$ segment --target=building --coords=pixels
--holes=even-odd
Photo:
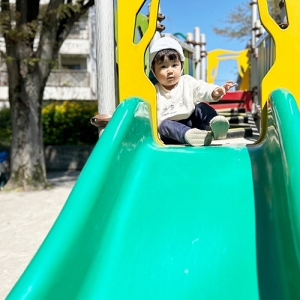
[[[79,22],[75,23],[69,35],[63,44],[60,50],[57,68],[53,69],[48,79],[44,93],[44,100],[97,100],[96,79],[96,65],[95,12],[95,8],[93,7],[82,17]],[[8,80],[7,75],[6,66],[3,61],[0,65],[0,107],[8,103],[8,88],[7,84]],[[0,49],[5,51],[5,47],[4,38],[0,36]],[[41,4],[47,4],[48,0],[43,0]]]

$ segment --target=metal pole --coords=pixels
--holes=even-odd
[[[258,49],[256,44],[258,39],[257,37],[257,33],[259,29],[260,25],[257,0],[253,0],[250,4],[252,8],[252,31],[251,46],[252,52],[250,55],[251,72],[250,75],[250,89],[251,89],[253,93],[252,106],[252,115],[256,116],[256,124],[260,132],[260,120],[257,116],[259,115],[259,111],[258,107],[259,103],[259,98],[258,94],[260,90],[260,82],[258,82],[258,75],[257,77],[258,71]]]
[[[151,47],[155,41],[161,38],[161,33],[159,31],[155,31],[154,35],[151,41],[150,42],[149,48],[151,48]],[[148,6],[148,17],[150,14],[151,2]],[[161,9],[159,5],[158,10],[158,14],[162,13],[161,12]],[[158,25],[160,24],[159,20],[158,22],[157,20]],[[151,67],[150,65],[149,67]]]
[[[206,61],[207,57],[206,50],[206,38],[205,34],[201,34],[200,36],[201,48],[201,74],[200,79],[204,80],[205,81],[207,80],[206,75]]]
[[[252,7],[252,46],[253,50],[255,48],[257,39],[256,34],[256,30],[254,29],[255,27],[255,23],[258,19],[258,13],[257,0],[253,0],[250,4]]]
[[[200,29],[199,27],[195,27],[194,29],[195,47],[195,63],[196,61],[195,70],[195,77],[198,81],[201,77],[201,54],[200,37]]]
[[[114,33],[114,1],[110,0],[95,0],[96,16],[96,42],[97,64],[97,84],[98,106],[98,110],[99,114],[103,114],[112,115],[115,110],[116,106],[115,74],[115,56]]]
[[[186,42],[190,45],[188,46],[194,47],[193,42],[193,33],[189,32],[186,34]]]

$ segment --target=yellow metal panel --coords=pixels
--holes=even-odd
[[[245,72],[243,77],[242,77],[239,87],[240,91],[241,90],[249,91],[250,89],[249,85],[250,81],[250,68],[247,68],[246,72]]]
[[[247,49],[240,51],[235,51],[220,49],[216,49],[209,52],[208,51],[207,60],[207,82],[212,83],[214,83],[215,78],[217,77],[218,70],[218,66],[220,61],[229,60],[236,60],[238,65],[238,71],[241,78],[243,78],[245,74],[249,67],[248,58],[248,49]]]
[[[275,45],[275,61],[273,65],[262,81],[262,108],[265,105],[271,92],[278,88],[286,88],[292,93],[296,100],[299,108],[300,106],[299,72],[300,58],[300,10],[300,4],[299,0],[285,0],[285,2],[288,18],[289,26],[285,29],[281,29],[277,23],[272,18],[269,14],[267,2],[266,0],[258,0],[259,11],[262,24],[273,38]]]
[[[151,4],[148,29],[138,44],[134,44],[134,38],[136,17],[145,0],[118,0],[118,19],[117,23],[118,41],[118,57],[119,79],[119,101],[121,102],[131,97],[138,97],[150,103],[151,107],[151,116],[153,132],[155,139],[159,142],[157,135],[156,97],[156,93],[155,88],[146,75],[144,69],[144,58],[145,52],[156,30],[157,18],[159,4],[159,0],[152,0]]]

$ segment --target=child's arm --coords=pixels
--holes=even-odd
[[[229,80],[222,86],[215,88],[212,93],[212,98],[216,101],[220,100],[222,96],[226,94],[228,90],[237,85],[236,83],[235,83],[231,80]]]

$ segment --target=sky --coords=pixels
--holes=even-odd
[[[161,33],[169,33],[173,34],[179,32],[185,35],[188,32],[194,32],[195,27],[200,27],[200,32],[206,34],[206,51],[210,51],[216,49],[223,49],[237,51],[244,50],[247,42],[243,41],[235,40],[216,35],[213,30],[213,27],[221,28],[223,26],[227,26],[229,25],[224,23],[230,11],[234,10],[237,6],[243,3],[250,3],[250,0],[160,0],[160,5],[161,13],[165,15],[165,19],[161,23],[167,28]],[[215,84],[221,85],[231,79],[235,81],[237,77],[237,66],[235,61],[230,60],[219,64],[219,69]],[[142,12],[143,13],[148,11],[147,7],[150,1],[148,0],[143,7]]]

